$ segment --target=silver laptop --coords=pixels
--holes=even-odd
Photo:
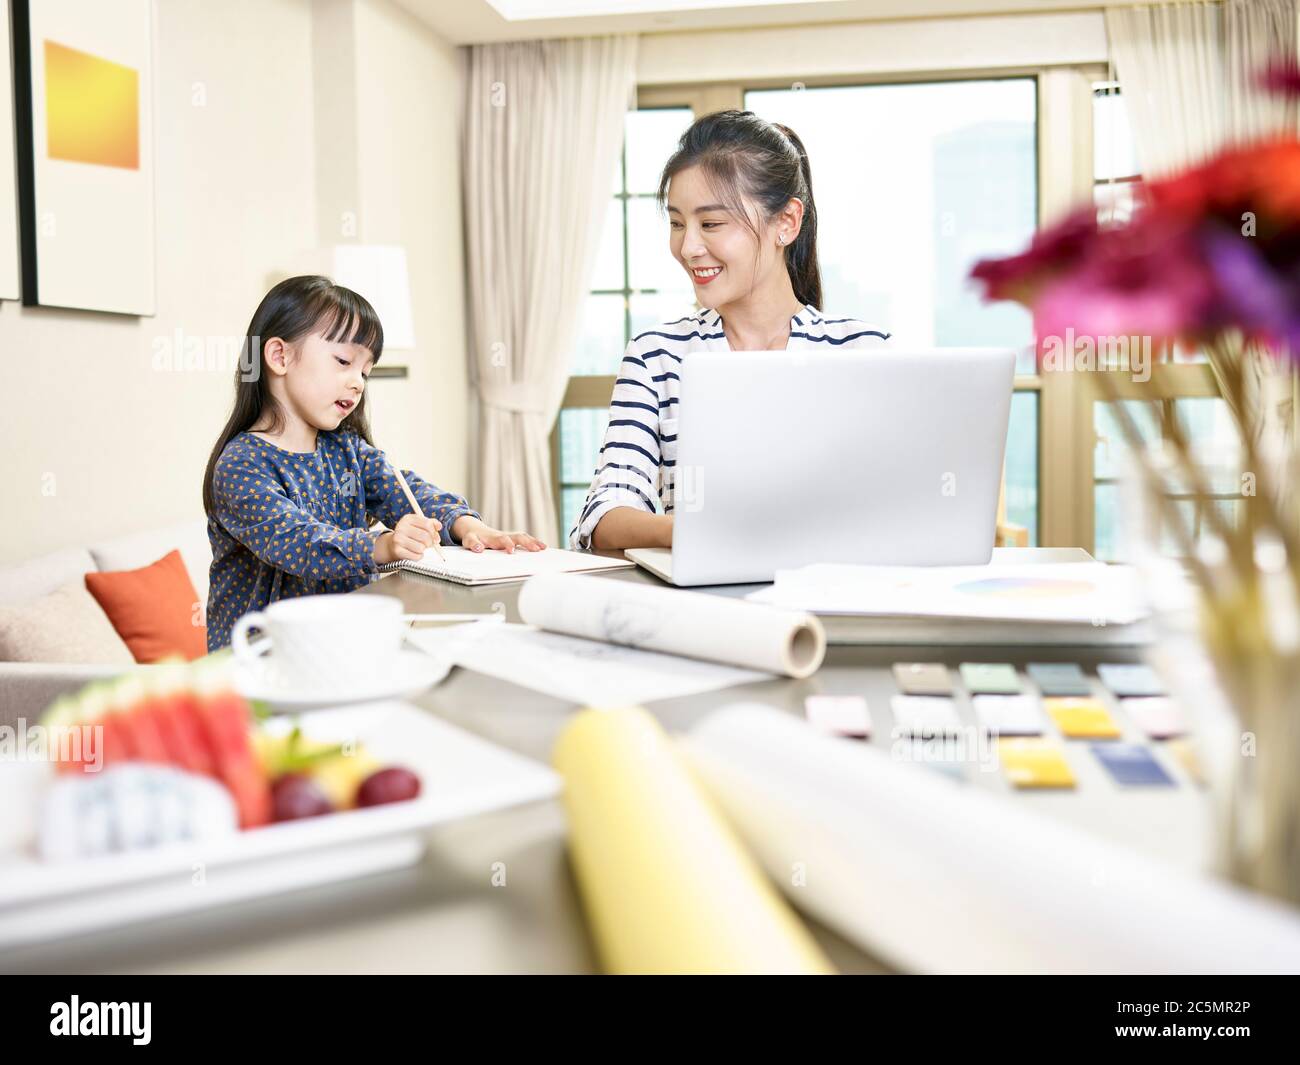
[[[929,350],[693,352],[683,360],[675,481],[673,549],[628,549],[627,558],[678,586],[769,582],[777,570],[817,563],[916,565],[986,564],[992,554],[1015,365],[1011,349],[945,349]]]

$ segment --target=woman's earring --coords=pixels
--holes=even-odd
[[[779,245],[784,246],[786,242],[786,238],[784,234],[778,235],[778,241]]]

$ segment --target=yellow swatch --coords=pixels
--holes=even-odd
[[[572,860],[586,914],[605,969],[612,973],[829,973],[835,971],[815,940],[728,825],[655,719],[644,709],[583,710],[570,721],[557,742],[553,760],[562,777]]]
[[[139,75],[135,69],[46,39],[44,47],[46,103],[47,149],[49,158],[128,169],[139,169]]]
[[[1009,782],[1018,788],[1073,788],[1076,781],[1062,750],[1056,743],[1038,738],[1012,738],[999,740],[997,744],[997,754]]]
[[[1050,697],[1044,699],[1044,707],[1064,735],[1071,738],[1107,739],[1121,737],[1121,732],[1110,713],[1099,700],[1089,697]]]

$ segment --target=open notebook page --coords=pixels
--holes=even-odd
[[[378,567],[383,571],[399,568],[464,584],[481,584],[519,580],[539,574],[588,571],[631,567],[633,563],[624,560],[554,548],[536,552],[518,549],[510,554],[497,550],[488,550],[478,553],[459,547],[442,547],[446,559],[445,563],[431,547],[420,561],[403,560]]]

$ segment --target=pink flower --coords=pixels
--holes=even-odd
[[[1095,211],[1090,207],[1075,211],[1055,225],[1035,233],[1028,249],[1021,254],[1001,259],[988,259],[977,262],[972,269],[971,276],[984,284],[985,300],[1009,299],[1029,305],[1045,283],[1053,277],[1076,267],[1099,233]]]
[[[1205,328],[1207,311],[1214,306],[1214,278],[1205,265],[1191,229],[1166,219],[1150,219],[1142,229],[1127,228],[1103,232],[1092,242],[1077,268],[1044,284],[1033,306],[1040,353],[1051,338],[1061,338],[1068,333],[1095,338],[1142,336],[1161,340],[1200,335]]]

